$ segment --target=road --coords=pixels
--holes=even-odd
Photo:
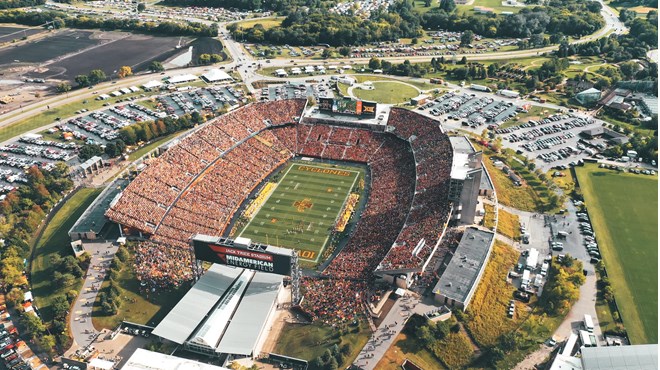
[[[105,277],[111,261],[117,249],[117,245],[113,245],[113,243],[104,241],[97,241],[84,243],[84,248],[91,256],[91,262],[82,289],[75,302],[69,316],[69,322],[73,339],[73,343],[68,352],[69,354],[74,353],[78,348],[83,348],[92,343],[95,337],[99,332],[94,328],[91,317],[93,306],[100,287]]]

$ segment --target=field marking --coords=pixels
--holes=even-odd
[[[239,237],[243,236],[244,231],[248,229],[248,228],[266,203],[267,203],[271,196],[272,196],[283,181],[279,181],[276,186],[271,193],[264,201],[260,207],[254,212],[253,216],[238,236]],[[287,170],[287,171],[282,179],[283,180],[284,180],[290,171],[293,166],[292,164]]]
[[[259,209],[255,211],[254,215],[238,236],[239,238],[248,229],[263,207],[268,202],[270,198],[277,190],[280,185],[284,183],[292,168],[297,165],[299,166],[304,164],[296,163],[294,162],[287,170],[281,179],[268,197]],[[337,223],[337,220],[341,217],[343,208],[355,184],[361,173],[360,171],[344,169],[340,170],[353,173],[354,178],[350,187],[346,193],[344,200],[336,215],[333,225]],[[300,257],[301,259],[317,263],[326,247],[329,239],[329,234],[326,234],[326,237],[319,250],[316,259],[313,260]],[[327,169],[328,167],[305,164],[303,166]],[[319,229],[324,223],[321,221],[317,224]],[[294,247],[285,247],[289,249],[297,249]],[[323,218],[324,219],[328,218],[326,213]],[[336,197],[339,195],[335,193],[334,196]],[[297,178],[297,174],[292,177]],[[296,188],[299,184],[301,183],[296,183]],[[320,173],[323,175],[329,175],[327,174]]]
[[[313,165],[305,164],[304,166],[308,167],[312,167],[322,169],[328,169],[328,167],[322,166]],[[340,170],[342,171],[351,172],[355,173],[359,175],[360,173],[360,171],[353,170],[341,168]],[[328,175],[330,174],[323,173],[319,173],[324,175]],[[301,165],[302,167],[302,163],[297,165]],[[303,172],[305,171],[300,171]]]

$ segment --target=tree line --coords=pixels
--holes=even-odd
[[[23,300],[23,289],[27,282],[24,277],[25,266],[23,261],[30,258],[30,246],[28,242],[48,213],[63,196],[73,188],[73,183],[68,176],[69,170],[68,166],[60,161],[52,170],[47,171],[34,166],[27,169],[27,183],[21,185],[15,190],[8,193],[0,203],[0,234],[4,239],[4,243],[0,248],[0,281],[9,303],[19,308]],[[22,315],[21,321],[28,330],[26,334],[37,342],[41,347],[50,352],[56,344],[65,345],[68,340],[65,319],[63,326],[55,329],[56,335],[46,335],[46,325],[37,317],[30,314]],[[72,256],[74,263],[68,256],[65,263],[62,259],[54,261],[61,275],[52,277],[60,282],[72,276],[80,277],[82,271],[79,262]],[[77,296],[77,292],[68,298],[70,303]],[[63,278],[62,274],[71,274]],[[65,311],[69,309],[68,303]]]
[[[25,7],[29,7],[43,5],[47,2],[44,0],[5,0],[0,2],[0,9],[8,9]]]
[[[216,37],[218,34],[218,27],[215,23],[211,25],[207,25],[197,22],[172,22],[168,21],[158,22],[148,22],[135,19],[108,18],[81,16],[69,16],[65,13],[57,11],[29,12],[21,10],[6,10],[0,12],[0,22],[5,23],[14,23],[33,26],[36,26],[51,22],[54,28],[70,27],[73,28],[133,31],[150,34],[176,36]]]
[[[522,9],[520,13],[502,16],[494,15],[474,15],[456,12],[453,0],[443,0],[439,6],[422,15],[414,11],[410,2],[404,0],[391,5],[388,11],[376,11],[366,20],[350,15],[341,15],[329,12],[323,8],[296,9],[291,11],[280,26],[265,29],[260,23],[246,29],[234,24],[229,29],[235,39],[259,43],[305,45],[328,44],[332,46],[359,45],[387,41],[395,41],[401,38],[413,38],[421,36],[423,29],[430,30],[468,31],[488,37],[534,38],[532,45],[544,45],[554,40],[545,40],[544,34],[578,37],[590,34],[603,27],[605,23],[600,13],[600,4],[596,2],[579,2],[575,0],[554,0],[547,6],[538,6]]]

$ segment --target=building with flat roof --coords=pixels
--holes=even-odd
[[[230,370],[224,367],[208,364],[192,360],[169,355],[140,348],[138,348],[127,361],[121,369],[124,370],[143,370],[147,369],[156,370],[180,370],[184,369],[197,370]]]
[[[469,227],[465,231],[461,240],[451,260],[433,290],[436,302],[449,306],[462,308],[464,311],[469,304],[482,276],[487,260],[488,260],[494,239],[494,233],[482,230],[475,227]]]
[[[584,370],[658,370],[658,344],[645,344],[643,345],[615,346],[603,347],[594,347],[582,348],[582,366]]]
[[[83,239],[93,240],[97,238],[104,226],[109,222],[104,213],[108,210],[113,199],[128,185],[129,181],[124,179],[117,179],[105,188],[101,193],[79,218],[69,231],[68,234],[72,241]]]
[[[282,276],[257,272],[249,270],[214,264],[195,284],[154,330],[152,334],[181,345],[187,350],[215,357],[228,355],[232,358],[252,357],[259,354],[264,339],[263,334],[270,318],[277,304],[282,285]]]
[[[462,136],[453,136],[449,137],[453,150],[453,158],[450,179],[449,199],[454,203],[454,213],[453,218],[464,224],[473,224],[476,214],[476,210],[482,182],[483,173],[481,160],[482,156],[482,152],[477,152],[469,141],[468,137]]]

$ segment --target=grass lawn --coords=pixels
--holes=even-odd
[[[588,210],[594,230],[597,234],[600,249],[625,326],[633,344],[657,343],[658,309],[658,248],[658,182],[657,177],[653,177],[626,173],[618,173],[589,164],[575,169]]]
[[[139,283],[136,277],[134,267],[134,253],[130,252],[131,258],[124,265],[118,276],[116,281],[119,291],[119,298],[122,303],[118,310],[118,314],[111,316],[106,316],[101,313],[99,295],[93,306],[92,320],[94,327],[98,330],[105,328],[110,329],[114,329],[124,320],[140,324],[151,325],[153,326],[160,322],[166,315],[179,301],[188,290],[190,286],[183,286],[170,292],[160,292],[156,295],[148,298],[139,290]],[[109,280],[107,277],[101,287],[101,291],[106,290],[109,284]]]
[[[410,338],[402,332],[397,338],[394,343],[386,352],[376,367],[377,369],[388,370],[400,370],[404,360],[407,359],[424,369],[445,369],[442,363],[440,363],[430,351],[425,348],[419,346],[417,342],[414,338]]]
[[[409,102],[411,98],[418,96],[419,94],[417,89],[407,84],[393,81],[373,81],[374,90],[365,90],[358,88],[352,88],[352,94],[361,100],[374,101],[386,104],[397,104]]]
[[[506,279],[509,269],[513,268],[518,259],[519,253],[509,246],[500,241],[496,240],[489,260],[480,283],[468,308],[468,314],[472,317],[465,325],[480,346],[489,346],[495,344],[501,334],[515,330],[522,320],[520,313],[524,311],[524,303],[516,302],[517,313],[513,320],[507,317],[509,302],[513,297],[515,287],[507,283]]]
[[[343,364],[339,364],[339,368],[342,369],[350,365],[367,342],[371,334],[366,322],[361,321],[357,324],[344,328],[344,335],[341,334],[338,328],[317,323],[307,325],[286,323],[278,339],[274,353],[303,359],[310,361],[323,354],[326,349],[330,349],[336,344],[340,347],[345,344],[349,345],[351,350],[345,359]]]
[[[32,291],[44,321],[52,321],[52,313],[50,305],[53,298],[70,290],[80,290],[83,280],[78,280],[71,286],[54,286],[52,283],[54,270],[50,263],[50,256],[59,255],[63,257],[71,253],[70,239],[67,233],[83,212],[100,193],[102,189],[88,188],[82,188],[66,201],[53,217],[46,227],[41,237],[35,243],[34,259],[31,264],[31,271]]]
[[[520,228],[520,223],[519,216],[508,212],[502,209],[498,210],[498,223],[497,232],[514,240],[520,240],[521,235]]]
[[[502,170],[495,167],[490,158],[495,153],[487,149],[484,149],[484,162],[494,184],[497,194],[499,202],[504,205],[509,206],[526,211],[535,211],[538,207],[540,200],[534,191],[531,186],[515,186],[506,174]],[[478,148],[484,148],[477,144],[475,144]]]
[[[183,132],[178,132],[163,137],[156,140],[144,146],[129,154],[129,161],[133,162],[150,151],[165,143],[169,140],[173,138],[182,133]]]
[[[484,204],[484,210],[485,212],[483,220],[483,226],[491,230],[495,227],[495,208],[493,205],[489,204]]]
[[[361,167],[325,165],[311,162],[295,161],[282,170],[278,185],[259,210],[238,235],[263,243],[300,250],[300,258],[317,263],[329,239],[328,229],[333,228],[350,194],[359,187],[359,178],[364,174]]]
[[[274,18],[256,19],[249,19],[237,23],[237,26],[246,29],[251,28],[257,24],[261,24],[265,29],[269,29],[280,25],[285,18],[286,17],[272,17]]]
[[[502,124],[499,128],[506,128],[520,125],[527,122],[531,120],[539,120],[556,113],[558,110],[542,107],[536,106],[532,106],[527,113],[520,113],[513,119],[506,122]]]
[[[522,7],[518,7],[502,6],[502,0],[476,0],[470,5],[457,5],[457,9],[459,12],[477,14],[473,12],[474,6],[479,6],[491,8],[495,9],[495,14],[498,14],[504,11],[508,12],[517,13],[524,8]]]

